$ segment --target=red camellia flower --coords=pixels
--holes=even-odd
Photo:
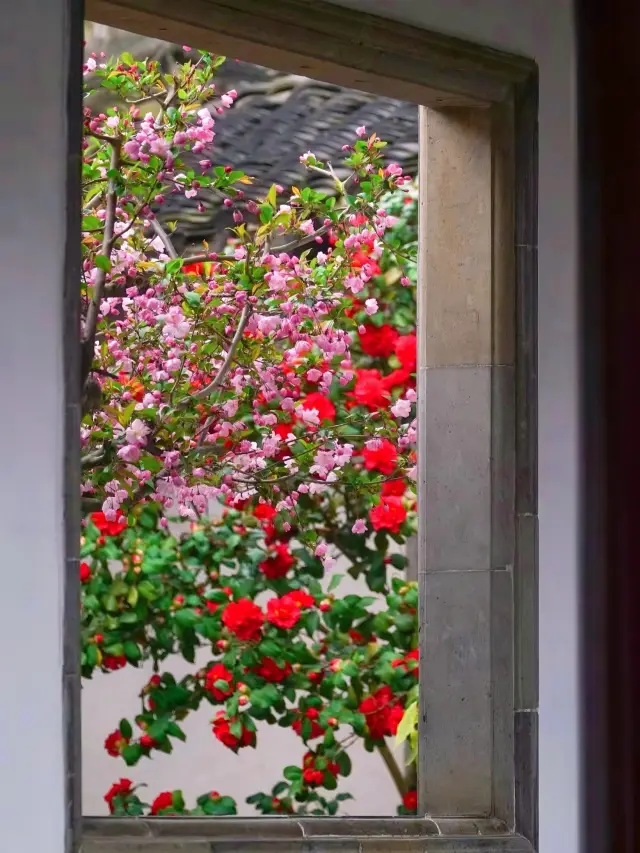
[[[334,405],[325,395],[320,392],[313,392],[301,400],[301,406],[307,410],[317,410],[321,424],[324,421],[335,422],[336,416],[336,410]]]
[[[387,736],[395,735],[400,721],[403,715],[402,703],[394,695],[389,685],[384,685],[362,701],[358,710],[365,715],[367,724],[371,737],[375,740],[380,740]]]
[[[404,795],[403,800],[403,804],[404,808],[408,811],[415,812],[417,811],[417,792],[415,789],[409,791]]]
[[[275,548],[270,556],[261,562],[259,566],[264,575],[270,579],[277,579],[285,576],[291,567],[295,564],[295,560],[288,548],[285,544],[278,544]]]
[[[168,809],[173,809],[173,793],[169,791],[166,791],[159,794],[155,799],[151,805],[151,814],[156,816],[161,812]]]
[[[80,565],[80,579],[82,583],[86,583],[90,581],[92,576],[91,568],[88,563],[82,562]]]
[[[317,721],[319,716],[319,712],[317,708],[312,707],[303,712],[298,712],[300,717],[292,722],[292,728],[298,736],[302,736],[302,729],[303,719],[306,718],[311,721],[311,732],[307,739],[310,740],[323,736],[325,731]]]
[[[103,536],[115,536],[120,534],[126,529],[127,525],[126,521],[122,522],[115,522],[107,520],[103,512],[95,512],[90,515],[91,520]]]
[[[405,369],[413,373],[416,369],[417,363],[417,338],[414,333],[409,335],[401,336],[396,339],[394,349],[395,354],[402,365]]]
[[[306,784],[313,787],[322,785],[324,777],[323,771],[312,768],[308,768],[303,771],[303,779]]]
[[[261,677],[267,681],[272,682],[279,683],[286,679],[291,672],[291,665],[286,661],[283,666],[278,665],[276,661],[270,657],[264,657],[258,667],[254,671]]]
[[[239,737],[231,732],[231,725],[236,720],[227,718],[224,711],[220,711],[214,719],[212,723],[212,730],[215,737],[224,745],[236,752],[241,748],[247,746],[254,746],[256,741],[255,732],[251,731],[243,725],[241,733]]]
[[[373,470],[378,471],[385,475],[391,475],[395,470],[397,463],[397,451],[395,445],[387,439],[382,439],[376,449],[371,450],[365,447],[363,450],[364,463],[367,470]]]
[[[268,503],[260,502],[252,511],[253,516],[262,522],[271,522],[277,513],[276,509]]]
[[[272,598],[267,603],[267,619],[273,624],[282,629],[290,629],[294,627],[300,619],[301,613],[301,607],[296,601],[286,595],[280,598]]]
[[[233,693],[233,674],[221,663],[216,663],[206,672],[205,679],[205,688],[217,701],[222,701],[228,697]],[[226,682],[227,686],[223,689],[220,685],[216,686],[216,682],[222,681]]]
[[[390,480],[383,483],[381,487],[381,496],[386,497],[393,496],[400,497],[404,496],[406,489],[406,481],[401,478]]]
[[[260,637],[262,625],[264,621],[264,615],[259,606],[249,599],[241,599],[236,602],[230,602],[225,608],[222,614],[222,623],[241,640],[249,641],[258,639]]]
[[[392,533],[399,533],[402,525],[408,515],[400,497],[386,496],[381,498],[381,502],[372,509],[369,516],[373,529],[377,531],[384,530],[388,530]]]
[[[129,739],[125,738],[119,730],[116,730],[108,735],[104,742],[104,747],[108,754],[113,757],[118,757],[129,743]]]
[[[130,779],[121,778],[118,782],[114,783],[105,795],[104,799],[107,803],[111,813],[115,812],[115,805],[114,801],[116,797],[122,797],[124,798],[133,793],[132,789],[133,783]]]
[[[387,407],[389,402],[389,393],[383,382],[381,374],[378,370],[367,370],[361,369],[356,371],[356,382],[353,393],[354,398],[356,403],[366,407],[372,411]]]
[[[127,662],[126,657],[123,655],[116,656],[112,655],[106,655],[103,660],[103,666],[107,669],[111,671],[115,671],[120,669],[126,666]]]
[[[387,324],[378,327],[370,323],[364,324],[364,332],[359,333],[360,345],[364,353],[372,357],[388,358],[394,351],[394,346],[398,338],[398,333],[391,325]]]
[[[292,590],[284,595],[281,599],[292,602],[301,609],[306,609],[315,605],[315,600],[313,596],[303,590]]]

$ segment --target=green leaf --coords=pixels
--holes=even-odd
[[[139,647],[135,642],[129,640],[124,643],[124,653],[128,661],[133,662],[139,661],[142,657],[142,653]]]
[[[200,617],[193,609],[185,608],[187,609],[178,610],[174,615],[176,623],[182,627],[187,628],[191,628],[200,622]]]
[[[142,755],[142,747],[136,743],[134,744],[129,744],[123,749],[122,754],[123,759],[128,766],[133,766],[138,762]]]
[[[172,276],[179,272],[182,268],[184,261],[182,258],[177,258],[169,261],[165,266],[165,275]]]
[[[337,787],[337,780],[335,776],[329,772],[325,772],[323,779],[323,786],[328,790],[335,790]]]
[[[119,730],[123,737],[128,740],[132,738],[133,732],[132,727],[128,720],[122,719],[119,725]]]
[[[283,773],[284,778],[291,782],[297,782],[301,780],[302,776],[302,768],[295,766],[288,766],[284,768]]]
[[[266,203],[260,206],[260,219],[263,224],[268,224],[273,219],[274,209],[271,204]]]
[[[143,470],[147,470],[156,473],[163,469],[164,465],[160,459],[149,454],[144,454],[140,459],[138,464]],[[156,525],[155,516],[153,522],[154,529]]]
[[[133,608],[135,608],[137,604],[139,597],[139,592],[136,586],[131,587],[127,596],[127,601],[129,605]]]
[[[186,293],[184,298],[190,307],[195,308],[200,307],[201,303],[201,297],[199,293],[190,291]]]
[[[338,754],[336,758],[336,762],[340,770],[340,774],[345,777],[349,776],[351,772],[352,768],[351,760],[347,752],[344,750]]]
[[[181,790],[177,790],[173,792],[172,798],[173,808],[177,811],[181,812],[184,810],[185,806],[183,795]]]
[[[345,575],[338,574],[334,574],[332,577],[327,591],[330,593],[337,588],[343,579]]]
[[[82,231],[94,231],[102,228],[104,223],[98,217],[93,215],[89,215],[82,218]]]
[[[95,258],[95,263],[98,268],[107,273],[111,271],[111,261],[107,256],[103,255],[97,255]]]
[[[134,65],[135,61],[132,55],[128,52],[124,52],[120,54],[120,61],[130,66]]]
[[[400,745],[410,737],[417,728],[418,724],[418,702],[413,702],[407,707],[399,724],[396,735],[396,744]]]

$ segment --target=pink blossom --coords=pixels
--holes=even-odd
[[[373,315],[377,313],[379,309],[378,303],[375,298],[370,298],[365,301],[365,310],[368,315]]]
[[[360,126],[356,128],[356,133],[358,137],[364,137],[366,134],[366,126]]]
[[[360,535],[366,533],[367,529],[366,522],[362,519],[357,519],[352,528],[352,533]]]
[[[142,445],[146,444],[147,436],[149,433],[149,427],[140,419],[135,419],[125,431],[125,437],[128,443],[132,445]]]
[[[401,419],[409,416],[412,408],[411,403],[407,400],[400,399],[391,407],[391,411],[394,417]]]

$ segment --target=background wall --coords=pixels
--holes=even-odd
[[[539,407],[540,711],[540,853],[579,853],[578,800],[579,766],[578,753],[577,538],[578,408],[576,303],[576,150],[575,131],[574,42],[571,0],[378,0],[338,0],[337,4],[468,39],[534,58],[540,67],[539,324]]]

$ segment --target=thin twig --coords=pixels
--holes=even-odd
[[[95,279],[92,297],[88,307],[83,338],[83,345],[88,349],[93,349],[100,306],[105,286],[107,271],[102,268],[98,268]],[[116,174],[112,175],[109,179],[106,203],[106,210],[102,248],[102,255],[109,259],[113,241],[116,215],[117,194],[116,181]],[[112,145],[110,165],[110,171],[119,173],[121,148],[120,141],[106,137]]]
[[[251,313],[251,306],[245,302],[240,318],[239,323],[224,361],[214,379],[208,385],[196,392],[193,396],[197,399],[201,399],[207,397],[215,390],[221,386],[231,366],[236,351],[242,338]]]
[[[170,237],[158,220],[156,218],[152,218],[151,224],[156,234],[162,242],[168,254],[171,259],[177,259],[178,255],[174,247]]]

